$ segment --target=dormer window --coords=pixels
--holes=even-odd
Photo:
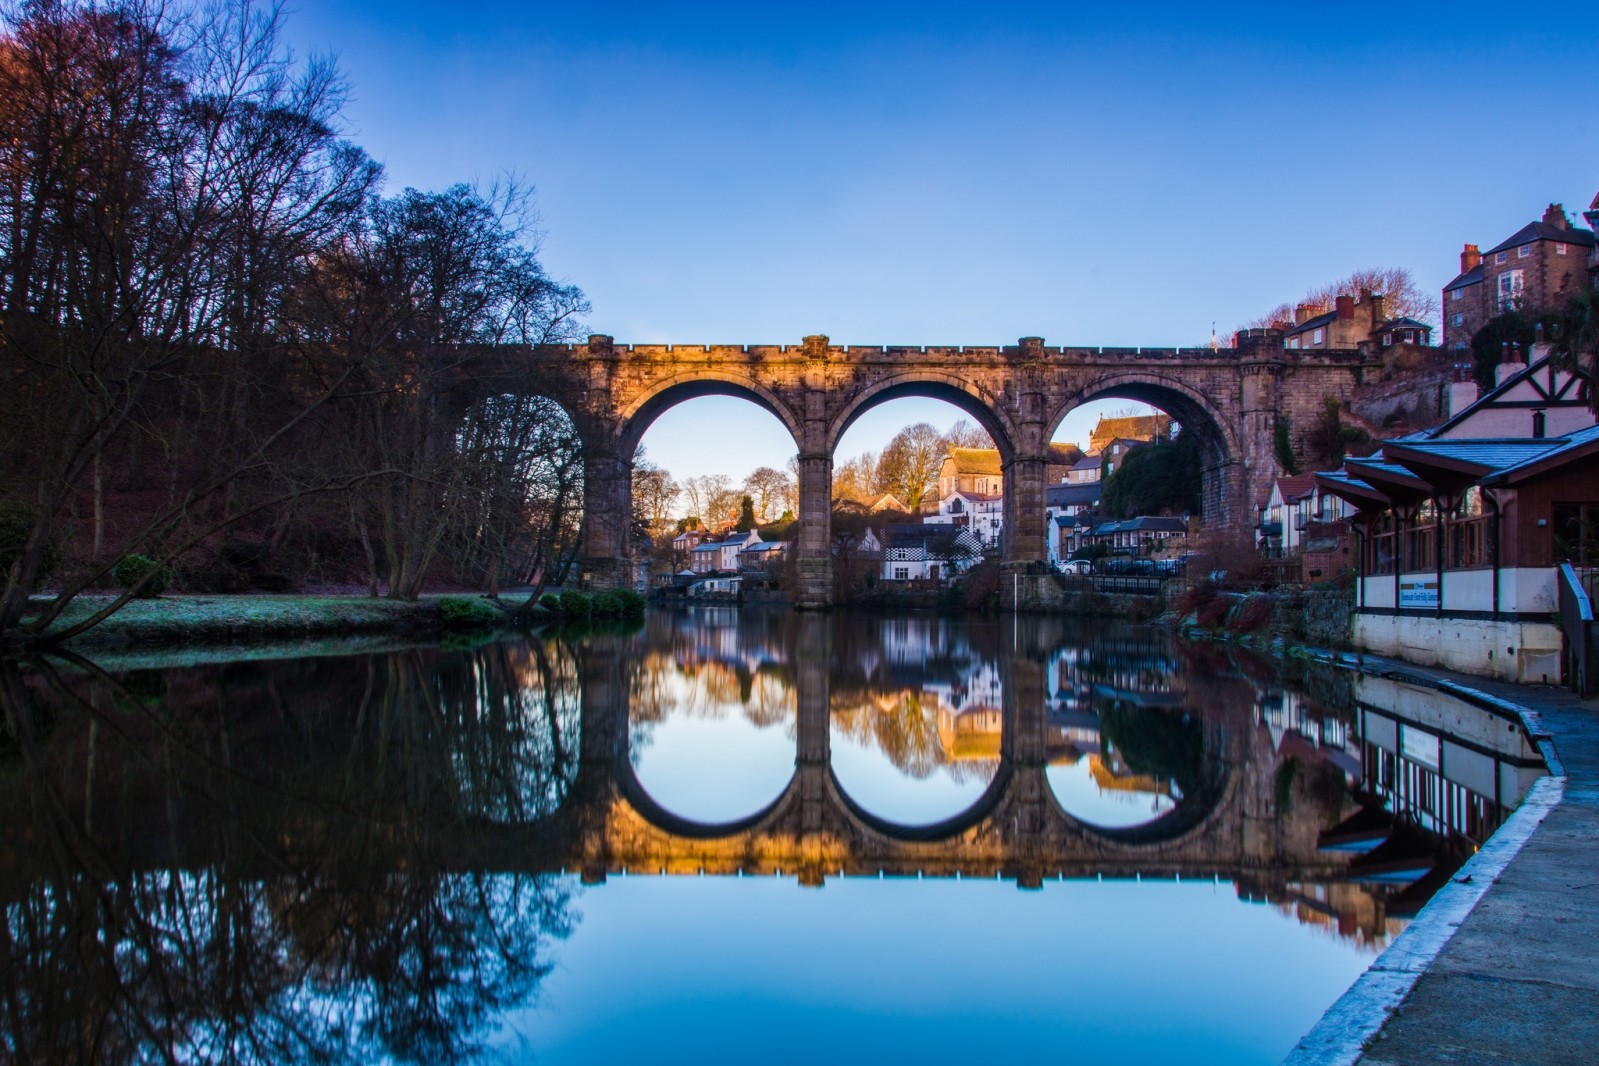
[[[1528,244],[1519,247],[1517,251],[1518,258],[1526,258],[1530,256],[1532,251],[1532,246]]]

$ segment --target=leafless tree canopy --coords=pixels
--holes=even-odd
[[[456,578],[494,582],[569,542],[582,476],[568,419],[547,399],[514,397],[445,402],[463,346],[565,339],[585,308],[580,291],[547,278],[538,261],[528,190],[516,183],[379,196],[380,168],[343,135],[344,78],[327,59],[297,60],[283,44],[279,9],[240,0],[212,5],[34,0],[0,14],[0,370],[0,448],[7,473],[0,485],[0,632],[41,632],[79,591],[103,583],[124,555],[141,552],[203,584],[225,569],[239,579],[238,560],[292,556],[313,569],[364,555],[373,588],[414,596],[447,547]],[[58,596],[24,625],[30,594],[53,580]]]
[[[1330,311],[1337,296],[1359,297],[1368,292],[1385,297],[1384,310],[1387,318],[1408,317],[1434,325],[1438,324],[1440,307],[1437,295],[1421,288],[1407,267],[1375,267],[1356,271],[1332,283],[1312,288],[1298,303]],[[1283,303],[1237,328],[1285,328],[1294,325],[1295,304]]]

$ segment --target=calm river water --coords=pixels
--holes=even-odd
[[[154,659],[2,661],[0,896],[7,911],[0,957],[0,1047],[15,1061],[189,1061],[944,1062],[1044,1056],[1136,1062],[1273,1062],[1282,1056],[1511,809],[1542,767],[1517,729],[1430,692],[1340,673],[1286,682],[1271,665],[1145,629],[1044,620],[818,615],[716,608],[652,614],[642,628],[533,635],[458,645],[179,666]]]

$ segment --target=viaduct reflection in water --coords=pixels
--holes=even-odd
[[[1343,935],[1377,943],[1494,828],[1537,771],[1530,747],[1497,724],[1471,736],[1444,735],[1390,685],[1331,681],[1317,699],[1283,687],[1267,671],[1142,630],[1084,635],[1047,620],[994,623],[715,611],[701,615],[652,615],[643,632],[557,636],[474,648],[118,673],[64,660],[0,663],[6,730],[0,746],[0,791],[7,811],[0,851],[0,1012],[7,1055],[22,1060],[395,1058],[439,1062],[472,1054],[503,1012],[532,1000],[574,921],[575,872],[592,885],[614,874],[787,874],[810,886],[841,876],[1005,877],[1027,888],[1054,876],[1216,878]],[[635,769],[653,729],[673,716],[734,713],[793,739],[793,775],[769,805],[719,825],[688,819],[654,801]],[[899,824],[865,808],[839,783],[830,758],[835,735],[874,745],[908,776],[962,775],[983,785],[968,809],[933,824]],[[1081,768],[1101,791],[1142,797],[1139,824],[1095,824],[1058,793],[1061,768]]]

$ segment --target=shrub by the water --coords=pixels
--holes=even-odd
[[[540,599],[539,604],[544,609],[553,613],[559,614],[562,609],[560,599],[558,595],[551,593],[547,593]]]
[[[559,606],[562,614],[569,619],[583,619],[590,617],[593,607],[593,602],[590,596],[580,591],[574,590],[568,590],[561,593]]]
[[[610,591],[598,591],[591,597],[591,613],[594,618],[619,618],[622,613],[622,604],[615,593]]]
[[[621,617],[628,618],[638,618],[644,615],[647,604],[646,596],[632,589],[617,590],[615,594],[622,607]]]
[[[1175,607],[1177,615],[1181,618],[1193,612],[1201,606],[1216,597],[1218,591],[1214,583],[1207,579],[1200,581],[1184,590],[1178,599]]]
[[[35,513],[23,504],[11,502],[0,504],[0,573],[8,572],[21,556],[32,533],[36,518]],[[62,556],[61,548],[52,538],[46,545],[44,560],[40,568],[40,577],[48,576],[59,566]]]
[[[499,610],[486,600],[472,597],[445,596],[439,599],[438,604],[441,616],[446,624],[452,626],[477,627],[494,625],[502,619]]]
[[[1269,595],[1257,594],[1249,597],[1244,603],[1231,622],[1231,628],[1239,632],[1253,632],[1262,628],[1269,622],[1272,612],[1272,599]]]
[[[159,596],[166,588],[170,579],[170,572],[147,556],[134,554],[126,556],[118,562],[113,572],[118,583],[125,589],[132,589],[144,582],[135,595],[142,598],[153,598]]]
[[[1211,599],[1200,606],[1197,611],[1196,622],[1201,626],[1208,628],[1214,628],[1222,624],[1231,606],[1231,600],[1229,596],[1223,593],[1218,593]]]

